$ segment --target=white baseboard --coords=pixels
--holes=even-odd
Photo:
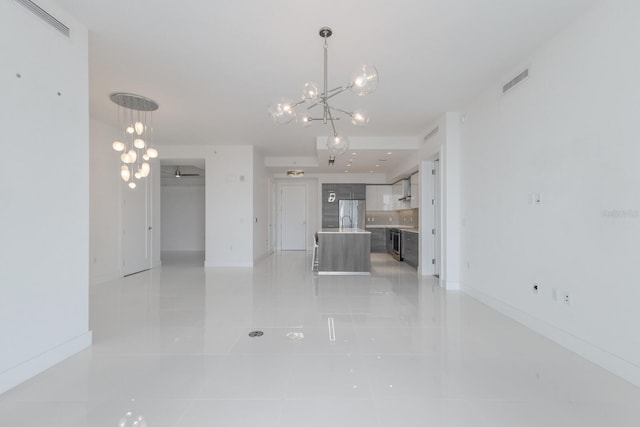
[[[266,253],[262,255],[255,259],[254,258],[253,266],[255,266],[255,265],[269,257],[271,255],[268,253]]]
[[[461,287],[459,282],[445,281],[444,282],[444,288],[447,290],[460,290],[461,288]]]
[[[119,271],[108,274],[106,274],[98,275],[90,277],[90,282],[89,280],[90,285],[96,285],[116,280],[122,277],[122,275],[120,271]]]
[[[0,373],[0,394],[1,394],[73,355],[90,346],[92,342],[92,331],[87,332],[55,347],[24,362],[6,371]]]
[[[224,264],[216,262],[211,262],[205,261],[204,267],[209,268],[219,268],[234,267],[232,268],[238,267],[247,268],[245,267],[252,268],[253,266],[253,262],[246,262],[228,263],[224,263]]]
[[[461,290],[468,295],[531,329],[562,346],[633,384],[640,387],[640,367],[563,330],[540,319],[536,318],[521,310],[500,301],[482,292],[470,287],[462,286]]]

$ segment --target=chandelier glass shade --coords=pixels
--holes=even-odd
[[[126,93],[112,93],[109,98],[118,106],[118,128],[122,130],[122,135],[112,143],[112,147],[115,151],[120,152],[120,159],[122,163],[120,167],[120,177],[132,190],[137,186],[135,181],[147,177],[150,173],[151,167],[148,161],[158,157],[158,151],[153,146],[153,129],[152,112],[158,109],[158,104],[154,101],[143,96]]]
[[[332,30],[328,27],[324,27],[319,30],[319,34],[324,40],[324,79],[322,92],[316,83],[310,82],[305,83],[302,88],[300,100],[296,101],[286,98],[278,99],[268,107],[268,114],[276,124],[287,124],[294,120],[302,126],[308,127],[315,121],[320,121],[324,124],[330,124],[332,132],[327,139],[327,147],[331,155],[339,155],[345,153],[349,148],[349,141],[346,136],[338,134],[334,122],[340,119],[340,114],[348,117],[352,124],[358,126],[366,126],[369,122],[369,115],[365,110],[359,109],[350,112],[333,106],[329,103],[330,99],[343,92],[350,90],[358,96],[364,96],[376,90],[379,80],[378,73],[375,67],[371,65],[362,65],[350,75],[348,83],[344,86],[328,89],[328,47],[327,40],[332,34]],[[321,110],[321,114],[318,118],[311,115],[314,109]],[[303,111],[297,113],[298,109]]]

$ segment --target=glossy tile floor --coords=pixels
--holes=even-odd
[[[640,390],[459,292],[443,292],[432,278],[418,280],[415,271],[385,255],[374,255],[372,277],[318,277],[309,271],[310,253],[292,252],[273,255],[253,269],[204,269],[186,261],[91,287],[91,327],[94,333],[94,346],[0,396],[0,426],[136,426],[140,427],[183,426],[381,427],[393,426],[640,426]],[[264,331],[264,336],[252,338],[247,335],[254,330]]]

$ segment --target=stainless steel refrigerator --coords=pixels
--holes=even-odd
[[[365,204],[365,200],[339,200],[339,226],[342,228],[365,228],[365,217],[366,213]]]

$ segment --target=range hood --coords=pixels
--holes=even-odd
[[[397,200],[402,201],[410,201],[411,199],[411,188],[409,179],[403,179],[398,182],[401,186],[401,197]]]

